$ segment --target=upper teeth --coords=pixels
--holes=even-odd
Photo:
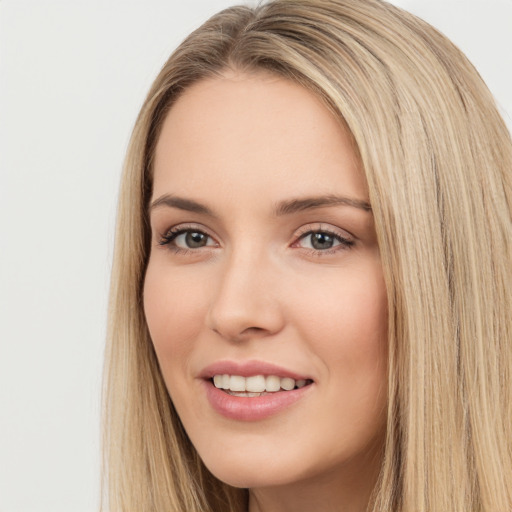
[[[258,375],[247,377],[226,374],[222,375],[215,375],[212,379],[216,388],[238,392],[243,392],[245,391],[258,393],[263,392],[275,392],[281,389],[286,390],[291,390],[296,387],[300,388],[306,385],[306,380],[302,379],[296,380],[286,377],[282,378],[272,375],[268,376]]]

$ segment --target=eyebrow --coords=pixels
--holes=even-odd
[[[164,206],[175,208],[182,210],[205,215],[212,217],[216,217],[212,210],[206,206],[193,200],[167,194],[164,194],[150,204],[149,210],[150,212],[157,208]]]
[[[371,212],[371,207],[369,203],[363,200],[343,196],[331,195],[323,195],[303,198],[299,198],[282,201],[276,204],[274,208],[274,216],[280,216],[287,215],[307,210],[331,206],[350,206],[367,212]],[[213,211],[205,205],[193,200],[168,194],[164,194],[152,202],[149,208],[150,212],[157,208],[164,206],[213,217],[217,217]]]
[[[304,198],[300,198],[283,201],[277,204],[274,211],[276,216],[286,215],[306,210],[332,206],[348,206],[364,210],[364,211],[371,212],[371,205],[367,202],[363,200],[343,196],[331,195],[325,195],[321,196],[317,196]]]

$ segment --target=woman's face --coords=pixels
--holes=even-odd
[[[152,340],[171,399],[190,438],[207,467],[218,478],[234,486],[262,488],[350,475],[355,486],[360,473],[367,481],[380,463],[386,406],[387,302],[379,251],[364,176],[347,132],[312,93],[287,80],[264,74],[231,74],[192,85],[169,111],[158,141],[154,164],[154,187],[150,210],[152,246],[144,287],[144,308]]]

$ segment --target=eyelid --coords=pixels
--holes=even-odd
[[[316,223],[316,225],[307,224],[301,227],[295,234],[294,241],[291,246],[296,250],[300,250],[302,253],[314,258],[339,255],[343,252],[351,249],[355,243],[355,237],[348,232],[340,228],[330,225],[326,228],[324,223]],[[320,233],[325,234],[332,238],[337,239],[338,243],[330,247],[321,249],[313,247],[304,247],[300,245],[302,240],[307,240],[307,237]]]
[[[302,226],[294,233],[291,247],[301,249],[319,255],[324,255],[331,254],[340,250],[350,248],[355,242],[356,237],[344,229],[338,227],[333,225],[320,222],[314,222]],[[210,231],[201,224],[197,223],[182,223],[170,227],[166,229],[158,235],[158,245],[178,253],[183,253],[188,251],[195,252],[210,250],[221,246],[217,238]],[[318,249],[303,247],[299,247],[299,242],[308,235],[316,234],[314,233],[324,233],[338,239],[339,243],[333,247],[328,249]],[[194,248],[186,248],[180,247],[172,243],[176,238],[186,232],[195,232],[202,233],[215,243],[203,246]]]
[[[293,235],[295,240],[297,240],[303,236],[312,233],[319,232],[323,232],[334,235],[343,239],[351,241],[355,241],[355,237],[351,233],[344,229],[337,227],[333,225],[320,222],[310,223],[300,227]]]
[[[172,241],[180,235],[189,231],[201,233],[205,235],[215,242],[216,247],[221,246],[215,236],[209,232],[209,230],[200,224],[192,223],[182,223],[170,227],[158,234],[158,244],[164,247],[168,247],[172,245]],[[211,249],[215,246],[208,245],[203,247],[195,249],[188,249],[196,251],[200,249]],[[188,250],[186,249],[182,249],[178,247],[173,247],[176,251],[183,250]]]

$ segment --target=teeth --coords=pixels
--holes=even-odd
[[[283,388],[285,390],[290,390],[294,389],[295,385],[295,383],[294,379],[288,378],[282,378],[281,381],[281,388]]]
[[[227,391],[228,393],[229,394],[233,396],[246,397],[250,397],[261,396],[268,393],[261,392],[263,393],[249,392],[241,392]]]
[[[253,376],[245,378],[245,386],[247,391],[257,393],[261,392],[266,391],[266,380],[264,376],[259,375]]]
[[[219,375],[221,374],[213,376],[214,386],[220,389],[230,389],[230,376],[228,375]]]
[[[216,388],[223,389],[235,396],[259,396],[260,393],[269,392],[276,392],[282,389],[287,391],[292,390],[296,387],[301,388],[305,386],[307,382],[304,378],[296,381],[294,379],[286,377],[283,378],[273,375],[268,376],[258,375],[246,377],[235,375],[221,374],[213,376],[213,382]]]
[[[241,392],[246,391],[246,380],[244,377],[240,376],[232,375],[231,377],[230,375],[229,385],[229,389],[232,391]]]
[[[266,391],[270,392],[274,392],[279,391],[281,386],[280,382],[281,380],[279,377],[275,376],[267,376],[266,379]]]

